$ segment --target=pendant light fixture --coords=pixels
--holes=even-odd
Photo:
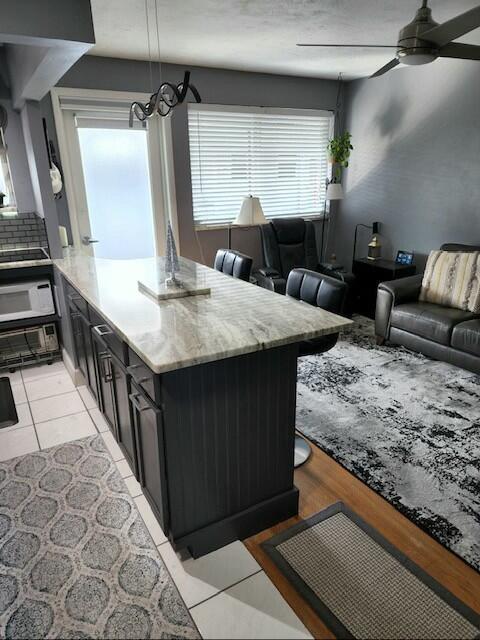
[[[164,117],[169,116],[174,108],[185,101],[188,91],[190,91],[197,103],[201,103],[201,97],[195,86],[190,83],[190,71],[185,71],[183,81],[177,85],[167,82],[162,82],[160,54],[160,42],[158,20],[158,0],[154,0],[155,4],[155,15],[158,55],[159,77],[159,87],[157,91],[153,93],[152,59],[150,41],[149,14],[148,9],[148,0],[145,0],[145,6],[147,33],[149,56],[150,80],[152,93],[148,102],[144,103],[137,101],[133,102],[130,108],[129,121],[129,126],[133,127],[134,115],[139,121],[143,122],[152,117],[158,115]]]

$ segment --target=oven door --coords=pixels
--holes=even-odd
[[[55,314],[53,299],[50,282],[46,280],[20,283],[13,285],[6,285],[0,286],[0,322],[50,315]]]

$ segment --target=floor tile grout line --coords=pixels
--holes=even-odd
[[[63,365],[65,370],[62,372],[53,373],[35,378],[31,380],[28,380],[28,382],[33,382],[38,380],[41,379],[52,377],[58,375],[62,375],[62,373],[66,373],[70,378],[70,376],[67,369],[66,369],[65,365]],[[25,369],[25,367],[23,367],[19,369],[22,381],[25,383],[25,379],[23,374]],[[48,365],[38,365],[41,366],[50,366]],[[63,359],[62,362],[63,364]]]
[[[35,424],[33,424],[33,427],[34,431],[38,446],[39,450],[42,450],[42,447],[41,447],[39,438]]]
[[[73,393],[74,391],[81,397],[79,393],[75,387],[74,390],[72,390],[49,396],[38,398],[32,400],[28,398],[28,394],[26,391],[26,394],[28,402],[38,402],[38,401],[50,399],[65,396],[65,395]]]
[[[82,394],[78,391],[78,387],[75,387],[76,390],[81,400],[90,419],[93,423],[96,431],[97,431],[97,435],[101,433],[98,428],[96,423],[90,413],[91,410],[87,407],[86,403],[82,396]],[[88,390],[87,386],[84,387]]]
[[[205,603],[223,593],[227,591],[258,574],[265,573],[261,567],[260,569],[251,574],[224,588],[220,590],[216,593],[195,604],[188,608],[189,611]],[[281,597],[285,600],[283,596]]]
[[[59,420],[63,418],[71,417],[75,415],[81,415],[87,413],[88,415],[88,410],[81,410],[83,411],[78,411],[64,415],[55,417],[56,418],[49,418],[45,420],[37,421],[33,420],[33,414],[32,417],[34,425],[38,425],[47,423],[55,420]],[[96,426],[90,416],[89,417],[90,419],[94,425],[97,431]]]

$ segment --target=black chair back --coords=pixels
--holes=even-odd
[[[301,301],[337,314],[343,313],[348,290],[348,285],[344,282],[319,273],[304,269],[293,269],[289,275],[286,287],[286,295]],[[334,347],[338,338],[338,333],[307,340],[299,343],[299,355],[302,356],[323,353]]]
[[[245,281],[249,281],[253,262],[252,258],[246,255],[236,251],[224,249],[219,249],[217,252],[214,263],[214,268],[218,271],[231,276]]]
[[[475,252],[480,251],[480,245],[469,245],[453,243],[446,243],[439,248],[443,251],[452,252]]]
[[[292,269],[300,267],[315,269],[318,264],[318,257],[316,243],[315,229],[311,221],[307,221],[302,218],[272,219],[269,224],[260,225],[265,266],[276,270],[282,277],[287,278]]]
[[[343,314],[347,294],[348,286],[345,282],[322,274],[305,269],[295,269],[290,272],[287,282],[286,289],[287,295],[307,303],[337,314]]]

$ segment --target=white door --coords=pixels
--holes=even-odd
[[[99,258],[118,259],[147,258],[164,253],[167,204],[165,194],[165,169],[163,163],[161,123],[156,118],[143,125],[135,120],[133,129],[128,126],[128,103],[95,105],[82,102],[78,105],[64,102],[55,113],[69,206],[75,248]]]

